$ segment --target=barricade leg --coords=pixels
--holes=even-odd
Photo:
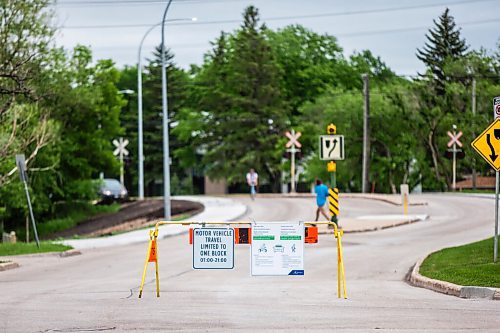
[[[158,260],[157,258],[155,262],[156,276],[156,283],[157,297],[160,297],[160,293],[159,278],[159,273]],[[157,250],[157,248],[155,249]],[[155,251],[157,252],[159,251]],[[156,245],[157,247],[157,244]],[[158,253],[157,254],[158,256]]]
[[[334,223],[334,235],[337,240],[337,261],[338,267],[337,265],[338,271],[338,298],[341,298],[341,287],[343,287],[343,290],[344,298],[347,299],[347,297],[345,275],[343,260],[342,245],[341,238],[343,234],[343,230],[339,231],[336,223]]]
[[[152,243],[152,239],[150,239],[148,246],[147,254],[144,266],[141,282],[139,293],[139,298],[141,298],[145,281],[146,273],[150,255],[151,251]]]

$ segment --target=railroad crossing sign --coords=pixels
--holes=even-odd
[[[286,131],[285,135],[290,139],[286,144],[286,148],[288,148],[292,147],[292,145],[296,147],[297,148],[301,148],[302,145],[301,144],[298,140],[301,135],[301,132],[295,132],[294,130],[290,131],[292,132]]]
[[[119,140],[119,141],[115,139],[112,141],[116,148],[113,152],[114,155],[117,156],[122,154],[126,156],[130,155],[129,154],[129,152],[125,147],[128,145],[129,141],[128,139],[124,139],[120,137]]]
[[[500,118],[500,95],[499,97],[495,97],[493,100],[494,118],[495,119]]]
[[[320,138],[320,160],[344,160],[344,135],[321,135]]]
[[[486,128],[471,144],[472,146],[496,171],[500,171],[500,158],[498,158],[500,153],[500,118],[498,118]]]
[[[448,136],[452,139],[448,142],[447,146],[450,147],[454,144],[458,145],[459,147],[463,147],[462,143],[459,140],[459,138],[463,135],[462,131],[460,131],[457,133],[455,133],[455,134],[449,131],[447,132]]]

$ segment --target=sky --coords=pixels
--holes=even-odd
[[[221,31],[232,32],[241,25],[243,10],[251,4],[259,9],[261,21],[274,30],[293,24],[299,24],[319,34],[328,34],[336,37],[346,57],[357,51],[368,49],[378,56],[398,75],[413,75],[424,70],[424,64],[415,57],[416,49],[424,46],[427,31],[434,26],[433,20],[438,18],[448,6],[468,45],[473,49],[497,50],[500,39],[500,0],[301,0],[173,0],[167,15],[165,44],[174,52],[176,64],[186,69],[192,64],[201,64],[205,53],[211,49],[210,43],[218,37]],[[53,7],[55,14],[55,24],[60,28],[56,36],[57,45],[70,49],[78,44],[90,46],[93,51],[94,59],[111,59],[120,67],[137,64],[140,41],[150,27],[161,22],[167,0],[58,0]],[[142,48],[143,59],[151,58],[152,51],[161,41],[161,29],[157,26],[147,35]]]

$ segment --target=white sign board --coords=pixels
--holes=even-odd
[[[320,160],[344,160],[344,135],[321,135],[320,138]]]
[[[500,95],[499,97],[495,97],[493,100],[494,118],[495,119],[500,118]]]
[[[129,152],[125,147],[128,145],[129,141],[128,139],[124,139],[120,137],[118,142],[118,140],[114,139],[112,142],[115,147],[117,147],[113,152],[114,155],[117,156],[120,154],[127,156],[129,155]]]
[[[193,269],[234,269],[234,229],[230,228],[195,228],[193,231]]]
[[[272,223],[261,223],[252,225],[251,260],[251,275],[304,275],[304,224],[300,223],[283,223],[276,222]]]
[[[20,180],[23,182],[27,182],[26,169],[25,165],[26,165],[25,159],[25,155],[23,154],[17,154],[16,157],[16,165],[18,169],[20,177]]]

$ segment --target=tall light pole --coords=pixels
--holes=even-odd
[[[144,165],[143,142],[143,114],[142,91],[142,56],[141,56],[143,44],[146,38],[153,29],[161,25],[164,22],[160,22],[151,26],[146,32],[142,38],[139,46],[138,53],[138,72],[137,76],[138,94],[138,179],[138,189],[139,199],[142,200],[144,199]],[[174,19],[165,21],[165,22],[182,21],[194,21],[198,20],[195,17],[191,18]]]
[[[161,64],[162,86],[162,97],[163,131],[163,158],[164,180],[164,219],[168,221],[171,219],[170,190],[170,175],[169,162],[170,158],[169,149],[169,127],[167,96],[167,79],[166,74],[165,51],[165,47],[164,36],[166,15],[173,0],[169,0],[165,9],[162,20],[161,29]]]

